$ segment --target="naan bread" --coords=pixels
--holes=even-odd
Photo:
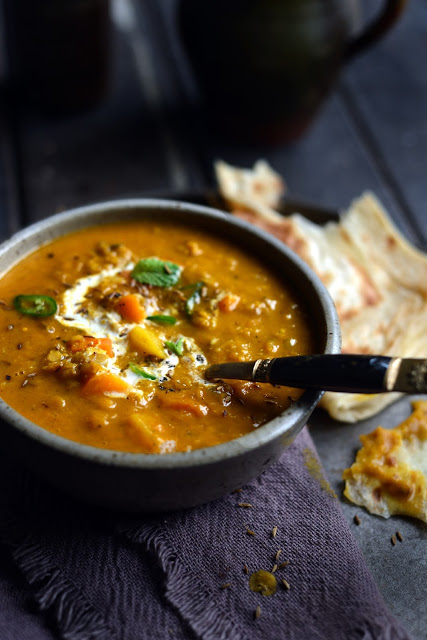
[[[393,515],[406,515],[418,518],[427,523],[427,401],[420,400],[412,403],[413,413],[399,425],[393,429],[386,429],[379,427],[369,434],[360,436],[363,446],[358,452],[355,461],[352,466],[344,471],[345,488],[344,493],[348,499],[358,505],[365,507],[369,512],[387,518]]]
[[[323,226],[312,223],[297,213],[285,218],[273,210],[267,216],[268,202],[258,203],[251,210],[247,192],[242,194],[243,211],[239,205],[239,168],[227,173],[228,185],[223,189],[224,165],[217,174],[220,191],[234,214],[266,230],[280,239],[303,258],[319,276],[329,291],[336,306],[342,330],[342,352],[407,357],[427,357],[427,255],[417,250],[400,234],[373,193],[366,193],[352,203],[349,209],[343,213],[339,222],[331,222]],[[399,394],[390,393],[369,395],[326,392],[320,404],[337,420],[353,422],[372,416],[397,398]],[[235,180],[232,200],[227,200],[233,175]]]
[[[232,212],[235,208],[241,211],[255,212],[261,219],[276,221],[282,219],[275,209],[286,190],[286,186],[282,178],[264,160],[259,160],[251,170],[235,168],[222,161],[217,161],[214,166],[221,193]]]

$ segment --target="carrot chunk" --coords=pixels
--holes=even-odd
[[[111,339],[109,338],[99,338],[96,345],[93,345],[105,351],[109,357],[113,357],[114,353]]]
[[[163,394],[159,399],[161,407],[173,410],[179,412],[189,413],[198,417],[202,417],[208,414],[208,408],[207,406],[196,401],[190,394],[183,391],[179,391],[171,394]]]
[[[95,347],[99,348],[105,351],[109,357],[113,357],[114,353],[111,338],[97,338],[90,336],[79,336],[74,337],[69,341],[67,345],[71,352],[74,353],[84,350],[88,348]]]
[[[238,305],[240,301],[240,297],[236,295],[230,293],[225,295],[218,302],[218,306],[221,312],[230,312],[235,310]]]
[[[135,294],[130,294],[119,297],[116,307],[117,311],[119,312],[123,319],[129,322],[138,323],[142,321],[146,316],[145,310],[141,304],[139,297]]]
[[[109,373],[102,373],[89,378],[82,387],[82,392],[86,395],[101,395],[111,393],[116,393],[127,394],[131,389],[130,385],[124,380],[115,374]]]

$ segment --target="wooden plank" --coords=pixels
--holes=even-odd
[[[7,99],[5,95],[0,99],[1,103],[0,112],[0,241],[4,240],[18,230],[23,222],[23,218],[24,200],[20,182],[21,172],[21,160],[19,154],[19,146],[17,140],[17,134],[16,123],[9,109]]]
[[[312,127],[299,141],[291,145],[274,147],[255,144],[235,145],[228,140],[207,134],[199,139],[200,153],[204,160],[205,171],[209,173],[211,184],[214,180],[212,166],[217,157],[238,166],[250,166],[259,158],[265,158],[284,177],[287,184],[289,195],[296,199],[306,200],[322,206],[337,208],[341,210],[346,209],[354,198],[369,190],[377,195],[401,231],[414,241],[417,241],[417,234],[391,191],[370,150],[360,138],[341,96],[336,91],[323,107]]]
[[[293,144],[272,146],[232,141],[227,134],[222,135],[209,130],[198,107],[197,90],[178,36],[169,0],[163,0],[156,4],[162,12],[167,36],[161,43],[168,53],[170,65],[175,64],[174,79],[180,81],[186,96],[187,106],[192,115],[192,126],[188,133],[188,138],[193,147],[208,185],[214,185],[213,162],[219,158],[239,166],[249,166],[259,158],[266,158],[285,179],[291,196],[316,203],[326,207],[346,208],[352,200],[368,189],[376,193],[400,229],[415,242],[419,241],[419,230],[407,214],[407,208],[391,186],[388,173],[384,173],[382,161],[378,149],[371,146],[361,134],[360,126],[363,116],[356,123],[355,114],[349,109],[354,94],[338,86],[322,107],[311,127],[302,138]],[[395,75],[394,90],[400,76]],[[343,79],[347,77],[348,69],[342,72]],[[369,55],[375,55],[374,48]]]
[[[151,51],[152,71],[157,83],[158,93],[155,108],[161,123],[161,127],[168,137],[167,143],[164,147],[170,170],[170,185],[176,191],[180,189],[186,191],[203,188],[207,183],[200,166],[200,160],[197,155],[197,147],[194,143],[199,134],[199,117],[192,104],[188,89],[181,73],[182,66],[178,57],[180,52],[176,47],[176,31],[173,12],[169,1],[146,0],[143,4],[137,0],[125,0],[127,4],[133,9],[140,35],[146,40]]]
[[[424,62],[427,58],[427,2],[423,0],[416,2],[409,2],[401,20],[383,40],[352,63],[346,71],[343,85],[345,100],[351,103],[360,138],[370,148],[380,172],[389,189],[392,196],[399,205],[406,218],[412,225],[421,245],[427,246],[427,217],[426,213],[427,191],[427,78]]]
[[[135,36],[126,22],[126,16],[115,16],[114,50],[111,91],[107,98],[96,108],[88,112],[60,118],[49,118],[26,110],[21,112],[24,177],[28,203],[28,216],[25,222],[30,222],[64,209],[96,201],[138,195],[147,190],[160,192],[174,186],[170,173],[170,159],[164,151],[168,142],[151,94],[146,77],[142,77],[137,68],[143,54],[133,49]],[[143,49],[148,58],[143,61],[146,67],[150,65],[151,50]]]
[[[5,41],[4,5],[0,2],[0,242],[8,237],[18,229],[22,223],[23,195],[20,185],[21,164],[19,155],[18,134],[14,113],[7,90],[8,72],[8,64]]]

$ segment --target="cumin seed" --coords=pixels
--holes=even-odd
[[[242,502],[237,504],[239,505],[237,506],[244,508],[252,508],[253,505],[250,503]]]
[[[230,587],[231,585],[231,583],[226,583],[222,584],[220,588],[223,590],[224,590]]]
[[[281,579],[282,583],[287,590],[291,590],[289,589],[291,588],[289,582],[283,578]]]
[[[243,570],[245,574],[248,574],[249,573],[249,569],[247,565],[245,563]]]
[[[361,523],[361,521],[359,517],[357,516],[359,515],[355,515],[353,519],[353,520],[356,525],[360,525]]]
[[[259,605],[256,607],[255,614],[254,612],[255,619],[258,619],[261,615],[261,607]]]
[[[391,543],[394,547],[396,544],[396,536],[393,534],[391,537]]]
[[[403,542],[403,537],[400,531],[396,531],[396,538],[401,542]]]
[[[231,492],[234,494],[240,493],[242,492],[242,488],[238,488],[234,490]]]
[[[272,530],[272,537],[275,538],[278,530],[278,527],[276,526],[274,526]]]
[[[278,567],[277,563],[276,565],[275,563],[272,568],[271,573],[275,573],[277,571]]]
[[[280,548],[276,553],[275,558],[276,562],[278,561],[280,556],[282,552],[282,551]]]
[[[278,569],[280,569],[285,567],[289,565],[291,561],[287,560],[285,561],[284,561],[278,565]]]
[[[248,535],[255,536],[256,534],[255,532],[247,528],[246,531]]]

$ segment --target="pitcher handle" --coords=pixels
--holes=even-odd
[[[387,0],[384,5],[380,13],[362,32],[362,33],[349,42],[345,54],[345,60],[347,61],[360,53],[382,37],[393,25],[397,21],[407,4],[407,0]]]

